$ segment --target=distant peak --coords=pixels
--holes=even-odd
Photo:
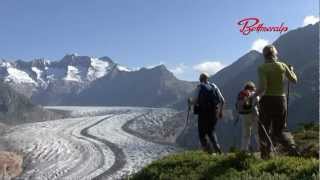
[[[111,63],[113,63],[113,61],[110,57],[106,56],[104,56],[97,59]]]
[[[37,67],[39,67],[44,68],[46,65],[50,64],[50,61],[43,58],[38,58],[40,59],[34,59],[32,62],[32,66]]]
[[[60,62],[66,65],[76,65],[89,66],[91,62],[91,57],[87,56],[81,56],[74,54],[68,54],[63,57],[63,58]]]
[[[166,66],[164,64],[160,64],[160,65],[154,67],[157,68],[162,68],[166,69]]]
[[[148,67],[147,69],[158,70],[164,71],[168,71],[165,65],[163,64],[159,64],[161,65],[157,65],[152,67]]]
[[[261,56],[263,55],[259,52],[255,50],[250,50],[249,52],[245,54],[241,57],[238,59],[249,59],[247,58],[251,59],[254,59],[260,56]]]
[[[246,54],[261,54],[259,51],[255,50],[251,50]]]
[[[78,56],[78,53],[68,53],[64,56],[74,57]]]
[[[159,73],[165,74],[169,74],[173,76],[173,73],[167,69],[167,67],[163,64],[159,65],[158,65],[150,69],[152,71],[161,72]]]

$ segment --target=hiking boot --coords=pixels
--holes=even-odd
[[[210,146],[214,149],[215,153],[220,154],[222,153],[220,145],[216,143],[217,144],[212,144],[212,146]]]

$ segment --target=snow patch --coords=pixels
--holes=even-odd
[[[105,61],[100,60],[96,58],[91,58],[91,65],[88,69],[88,73],[87,76],[88,80],[94,80],[102,77],[106,75],[108,71],[108,67],[110,66],[110,63]]]
[[[2,61],[0,65],[0,67],[8,67],[6,68],[11,67],[11,64],[8,62]]]
[[[41,76],[43,72],[43,71],[37,68],[37,67],[33,67],[30,69],[33,69],[31,70],[37,74],[37,79],[41,80]]]
[[[119,71],[122,71],[131,72],[131,70],[123,66],[119,66],[119,64],[117,67]]]
[[[74,66],[70,66],[70,64],[67,69],[67,74],[65,78],[64,79],[64,80],[69,81],[76,81],[80,82],[81,80],[81,78],[79,74],[79,69]]]
[[[48,86],[47,85],[47,84],[43,78],[42,80],[43,71],[36,67],[32,67],[32,69],[31,67],[32,71],[36,73],[37,77],[37,79],[36,79],[39,84],[44,87]]]
[[[6,77],[5,81],[7,82],[11,82],[12,81],[16,83],[26,83],[37,84],[27,73],[18,69],[11,67],[11,65],[9,65],[9,67],[7,69],[8,74],[10,74]]]

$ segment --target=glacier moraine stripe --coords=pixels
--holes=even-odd
[[[104,179],[115,172],[123,168],[126,163],[125,155],[122,149],[120,148],[115,144],[106,140],[95,136],[88,133],[88,130],[93,127],[106,120],[112,117],[112,116],[103,119],[81,130],[80,134],[84,136],[101,142],[109,147],[114,154],[115,156],[115,161],[113,165],[107,170],[94,178],[92,178],[96,180],[100,179]]]

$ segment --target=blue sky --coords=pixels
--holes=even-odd
[[[257,17],[266,25],[279,25],[283,22],[291,29],[303,26],[303,21],[307,16],[318,17],[318,0],[280,0],[246,0],[242,1],[228,0],[134,0],[31,0],[0,0],[0,58],[29,60],[41,57],[52,60],[59,60],[67,53],[76,53],[95,57],[108,56],[117,62],[131,68],[156,65],[162,63],[174,72],[180,79],[195,80],[199,71],[203,69],[214,72],[218,69],[231,63],[251,49],[254,42],[259,39],[262,45],[266,41],[271,42],[281,35],[277,32],[269,33],[252,33],[246,37],[239,32],[238,20],[248,17]]]

